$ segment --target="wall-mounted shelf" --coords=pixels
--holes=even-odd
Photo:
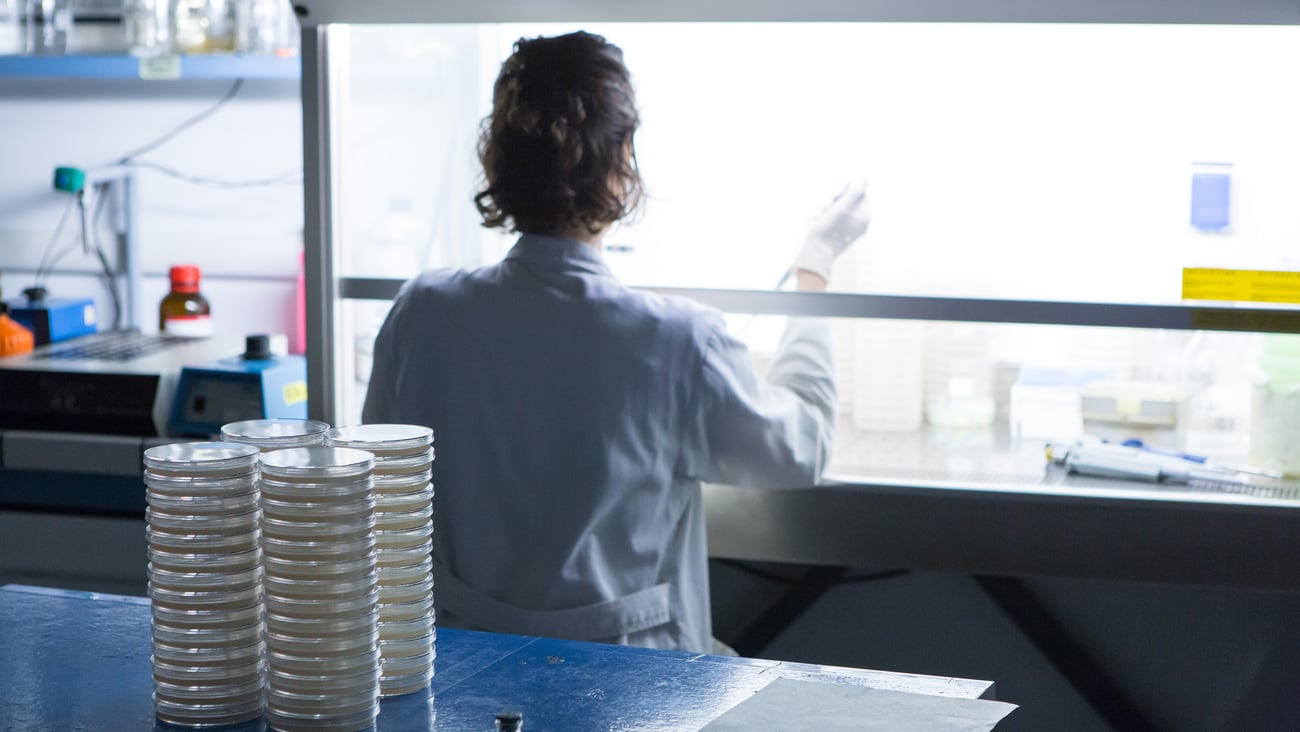
[[[14,55],[0,56],[0,77],[125,78],[161,78],[142,71],[142,58],[121,54],[117,55]],[[300,60],[296,57],[285,58],[234,54],[179,56],[179,79],[244,79],[295,80],[300,77]]]

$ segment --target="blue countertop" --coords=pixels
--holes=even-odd
[[[696,730],[777,678],[863,685],[892,690],[967,698],[992,698],[992,682],[705,655],[447,629],[438,630],[434,679],[429,691],[382,700],[378,728],[387,731],[492,729],[494,713],[507,709],[521,710],[528,731],[601,729]],[[6,584],[0,588],[0,730],[102,730],[175,729],[156,723],[151,698],[149,599]],[[259,721],[237,727],[239,731],[263,729]]]

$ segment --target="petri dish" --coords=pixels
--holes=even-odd
[[[420,508],[408,511],[376,511],[376,529],[380,531],[402,531],[419,529],[432,519],[432,507],[427,504]]]
[[[431,576],[427,576],[422,581],[406,584],[378,584],[378,592],[379,602],[383,604],[389,604],[419,601],[425,597],[432,595],[433,582]]]
[[[240,628],[255,624],[262,620],[262,605],[252,605],[252,606],[236,610],[210,609],[190,609],[180,610],[159,606],[151,607],[153,623],[180,629],[220,628]]]
[[[258,450],[254,446],[224,442],[183,442],[152,447],[144,451],[143,462],[148,472],[159,477],[218,477],[241,475],[257,465]]]
[[[319,579],[332,578],[338,580],[358,579],[371,575],[378,567],[374,556],[368,554],[358,559],[345,560],[317,559],[290,559],[268,555],[263,560],[266,575],[284,579]]]
[[[380,640],[384,641],[431,637],[434,627],[433,616],[429,613],[409,619],[386,619],[381,609],[379,626]]]
[[[410,620],[417,620],[426,616],[432,620],[433,599],[431,594],[413,601],[398,603],[386,603],[378,605],[379,616],[381,620],[381,635],[385,624]]]
[[[417,510],[427,506],[431,507],[431,503],[433,496],[433,487],[425,483],[423,487],[413,491],[400,493],[388,491],[380,492],[377,485],[376,496],[377,500],[376,511],[385,513]]]
[[[418,425],[404,424],[364,424],[353,426],[335,428],[326,432],[326,444],[328,445],[366,450],[375,454],[377,458],[399,457],[413,455],[422,455],[427,452],[433,441],[433,432],[430,428]]]
[[[394,567],[408,565],[422,561],[426,557],[430,556],[432,547],[432,541],[430,537],[420,544],[403,548],[387,548],[378,554],[377,560],[380,567]]]
[[[277,450],[261,454],[260,459],[263,477],[283,481],[321,482],[325,481],[346,482],[348,478],[362,476],[373,471],[374,456],[369,452],[343,447],[307,447]]]
[[[306,419],[287,419],[273,418],[239,421],[223,425],[221,429],[222,441],[254,445],[263,451],[278,449],[315,446],[323,445],[325,433],[331,428],[324,422]]]
[[[263,598],[268,614],[273,612],[287,617],[329,619],[352,617],[375,609],[378,599],[378,592],[374,591],[364,597],[336,599],[325,605],[315,598],[282,597],[269,593]]]

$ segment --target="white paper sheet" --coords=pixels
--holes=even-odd
[[[757,730],[803,732],[814,729],[823,732],[842,730],[877,730],[893,732],[983,732],[991,729],[1018,706],[1002,702],[907,693],[854,685],[821,683],[779,678],[704,727],[706,732],[753,732]]]

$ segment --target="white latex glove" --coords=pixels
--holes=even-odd
[[[816,218],[793,265],[794,270],[803,269],[818,275],[829,282],[833,261],[868,230],[870,217],[865,180],[858,180],[849,184],[843,192],[834,199],[830,206]]]

